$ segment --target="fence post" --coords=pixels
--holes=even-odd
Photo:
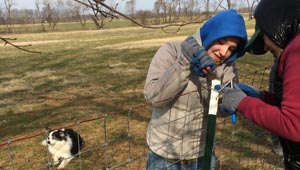
[[[132,150],[131,145],[132,136],[130,127],[131,115],[132,109],[131,107],[128,113],[127,122],[127,129],[128,133],[127,131],[128,143],[128,157],[127,161],[129,162],[132,161],[131,148]]]
[[[105,140],[105,169],[108,170],[109,170],[109,162],[108,158],[109,160],[108,155],[108,146],[107,131],[107,124],[108,114],[105,114],[104,125]]]
[[[7,141],[8,151],[10,155],[10,166],[12,170],[14,170],[13,154],[11,150],[10,144],[11,145],[12,144],[12,140],[9,140]]]
[[[47,169],[50,170],[52,169],[53,164],[51,159],[51,155],[48,149],[47,142],[48,141],[44,141],[46,142],[45,149],[45,150],[47,154]],[[45,139],[43,140],[45,140],[48,138],[49,134],[51,131],[48,127],[46,127],[45,132]]]
[[[208,118],[208,122],[206,136],[206,140],[205,149],[203,166],[203,170],[209,170],[211,166],[211,161],[213,149],[215,132],[216,124],[216,116],[218,108],[218,104],[219,94],[217,91],[213,90],[211,90],[209,106]],[[211,89],[215,89],[213,88],[217,85],[220,85],[220,80],[214,79],[211,84]]]
[[[80,135],[81,134],[77,133],[77,139],[78,143],[77,141],[77,146],[79,150],[77,154],[78,154],[79,160],[79,169],[82,170],[82,159],[81,154],[82,154],[81,150],[80,139]],[[77,120],[76,125],[78,128],[79,130],[80,128],[80,123],[82,122],[78,121]],[[82,147],[84,144],[85,143],[82,143]],[[82,142],[84,142],[83,140]]]

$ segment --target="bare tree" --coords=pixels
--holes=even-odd
[[[197,0],[182,0],[182,8],[184,15],[185,16],[187,21],[192,21],[195,15],[200,12],[199,1]]]
[[[60,14],[63,8],[64,8],[64,4],[63,1],[59,0],[36,0],[35,2],[39,18],[42,26],[42,30],[45,31],[47,30],[45,26],[46,22],[47,23],[49,32],[50,31],[53,31],[58,23],[60,19]]]
[[[85,14],[85,13],[87,10],[87,8],[81,4],[77,3],[73,1],[67,1],[66,7],[67,5],[68,9],[68,12],[73,16],[79,21],[82,28],[85,28],[86,24],[86,19],[87,21]]]
[[[231,9],[232,7],[232,5],[231,0],[226,0],[227,4],[227,9]]]
[[[206,13],[205,11],[206,16],[205,14],[206,19],[209,18],[210,12],[209,14],[210,8],[209,9],[210,5],[210,0],[206,0],[206,8],[205,9]]]
[[[14,0],[3,0],[5,9],[5,16],[6,14],[5,20],[7,29],[10,34],[12,31],[12,21],[11,14],[12,8],[15,3],[14,4]]]
[[[37,17],[39,20],[41,24],[42,30],[44,33],[46,30],[44,23],[44,19],[42,15],[41,7],[40,3],[41,4],[40,0],[36,0],[35,3],[37,15]]]
[[[252,0],[252,2],[248,0],[246,0],[247,2],[248,9],[249,13],[248,14],[249,18],[247,19],[251,20],[253,17],[253,13],[255,4],[258,4],[260,0]]]
[[[158,18],[158,21],[160,17],[161,18],[163,19],[163,23],[167,23],[167,15],[168,9],[167,5],[166,0],[156,0],[154,3],[154,9],[155,13]]]
[[[90,4],[86,3],[81,0],[72,0],[74,1],[84,5],[93,10],[97,11],[97,15],[100,15],[105,17],[109,17],[112,19],[118,18],[120,16],[124,17],[124,18],[129,20],[136,24],[136,25],[140,26],[144,28],[157,29],[162,29],[164,32],[166,27],[177,27],[177,30],[174,32],[178,32],[179,31],[181,27],[185,26],[185,25],[202,23],[205,19],[199,19],[200,17],[197,18],[198,20],[186,22],[172,23],[165,24],[161,25],[145,25],[140,23],[129,16],[126,15],[121,12],[110,6],[105,3],[104,4],[105,0],[90,0],[91,3]],[[217,10],[220,6],[223,0],[219,0],[219,3],[215,6],[217,6],[213,12]],[[160,0],[163,2],[164,2],[164,0]],[[107,10],[105,10],[101,9],[103,8]]]
[[[34,11],[30,9],[20,9],[22,10],[18,10],[18,19],[20,19],[16,22],[23,24],[33,24],[34,22]]]
[[[164,23],[167,23],[167,10],[168,12],[167,8],[168,10],[167,3],[164,1],[166,0],[162,0],[161,6],[162,5],[161,7],[163,12],[163,19]]]
[[[2,11],[1,7],[0,5],[0,23],[1,25],[5,25],[5,21],[3,9]]]
[[[167,8],[168,20],[167,19],[168,23],[170,23],[174,21],[173,18],[175,18],[176,14],[176,9],[178,8],[179,4],[179,0],[165,0],[166,8]]]
[[[147,23],[147,18],[149,18],[153,16],[152,14],[154,14],[149,10],[139,10],[138,12],[137,10],[137,15],[136,16],[139,20],[140,18],[141,23],[145,25],[149,23]]]
[[[134,0],[130,0],[128,1],[127,1],[125,6],[126,10],[132,19],[136,18],[135,17],[134,15],[136,11],[136,1]],[[133,21],[132,24],[134,24]]]
[[[235,0],[226,0],[226,6],[221,6],[223,5],[220,6],[221,8],[226,10],[231,9],[235,9],[237,6],[237,4]]]
[[[46,22],[47,22],[49,27],[52,32],[59,21],[60,19],[60,11],[63,6],[63,1],[57,0],[58,1],[50,0],[44,0],[43,3],[44,6],[43,11],[44,18]]]
[[[105,18],[110,18],[109,22],[110,21],[115,18],[118,18],[118,16],[114,14],[114,11],[117,11],[118,3],[115,3],[114,0],[106,0],[111,4],[107,5],[101,5],[102,2],[104,2],[104,0],[86,0],[89,2],[85,2],[81,0],[75,0],[73,1],[78,2],[84,5],[92,10],[93,14],[94,15],[90,15],[93,21],[97,28],[98,29],[103,28],[105,23],[104,22]]]
[[[158,0],[154,2],[154,8],[155,20],[155,24],[160,24],[161,23],[160,20],[161,16],[160,18],[161,5],[162,7],[161,2],[163,0]]]

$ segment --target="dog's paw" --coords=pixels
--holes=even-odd
[[[59,166],[58,169],[64,169],[64,166]]]
[[[41,145],[42,145],[46,146],[47,144],[47,142],[45,138],[41,143]]]
[[[56,165],[60,162],[58,161],[59,160],[55,161],[52,163],[52,165]]]
[[[64,169],[69,162],[74,158],[72,157],[68,158],[63,158],[63,159],[60,165],[59,165],[58,169]]]
[[[64,165],[63,163],[59,165],[58,168],[59,169],[64,169],[65,167],[65,163]]]

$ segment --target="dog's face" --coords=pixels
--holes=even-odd
[[[67,135],[64,129],[59,129],[61,130],[55,130],[49,133],[48,137],[47,137],[46,141],[48,145],[56,145],[54,144],[59,143],[67,141]]]

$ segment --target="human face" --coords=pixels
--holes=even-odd
[[[270,51],[273,55],[275,58],[279,58],[283,50],[283,49],[276,45],[267,35],[263,33],[264,45],[265,52],[266,51]]]
[[[237,48],[238,44],[240,43],[240,39],[235,37],[225,37],[227,38],[222,38],[212,43],[212,45],[208,48],[207,52],[213,59],[216,63],[218,65],[222,64],[222,63],[234,53]]]

